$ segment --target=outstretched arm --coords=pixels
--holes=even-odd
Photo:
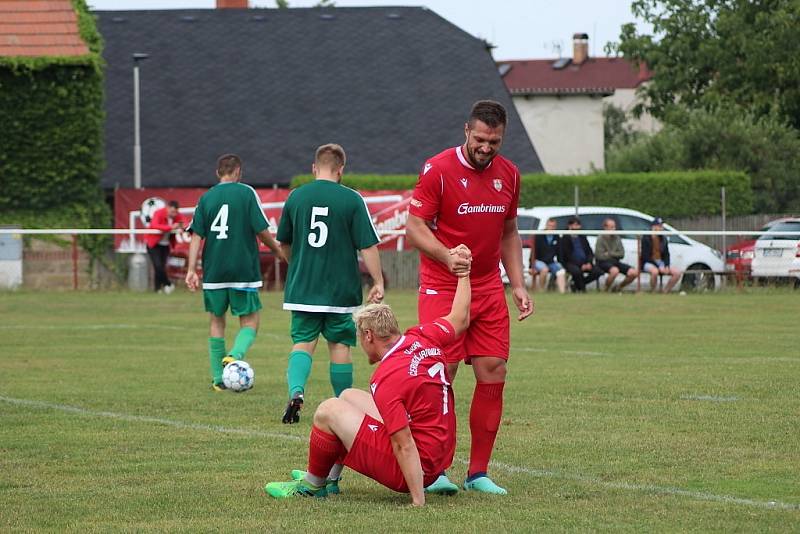
[[[424,506],[425,500],[423,482],[423,473],[418,451],[409,426],[407,426],[390,436],[393,451],[408,487],[413,506]]]
[[[456,338],[467,329],[470,321],[471,287],[469,272],[459,277],[456,291],[450,313],[443,318],[453,326]],[[471,253],[465,245],[460,245],[453,250],[453,254],[471,260]]]

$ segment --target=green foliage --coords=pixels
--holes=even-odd
[[[749,177],[742,172],[708,171],[691,172],[623,173],[605,173],[563,176],[540,174],[523,175],[520,202],[521,207],[557,205],[572,205],[574,201],[574,186],[579,186],[581,204],[624,207],[669,217],[716,214],[720,212],[720,186],[726,186],[727,208],[728,214],[743,214],[752,212],[753,203]],[[363,191],[412,189],[417,181],[417,175],[346,175],[343,181],[345,185]],[[292,179],[291,187],[297,187],[312,180],[312,175],[299,175]]]
[[[751,177],[754,199],[754,207],[757,212],[770,213],[800,210],[800,139],[798,132],[773,115],[758,117],[754,114],[733,107],[709,111],[702,110],[681,112],[673,110],[664,129],[654,135],[643,137],[630,144],[616,144],[607,152],[606,169],[612,172],[644,172],[701,169],[733,169],[746,172]]]
[[[579,186],[579,204],[624,207],[666,217],[677,217],[720,213],[720,186],[726,186],[727,210],[728,214],[743,214],[752,212],[752,196],[749,179],[746,174],[739,172],[698,171],[694,172],[627,173],[601,173],[589,175],[560,176],[539,174],[523,175],[520,202],[521,207],[572,205],[574,201],[574,187]]]
[[[618,143],[625,144],[629,144],[639,137],[641,133],[634,130],[629,121],[629,118],[623,109],[613,104],[608,103],[604,103],[603,107],[604,129],[604,147],[606,151],[613,145]]]
[[[98,183],[103,164],[103,83],[101,50],[102,41],[84,0],[72,0],[78,16],[79,33],[89,47],[90,54],[74,57],[0,58],[0,123],[2,127],[0,144],[0,222],[17,223],[29,228],[110,226],[111,218]],[[101,256],[110,241],[104,236],[83,236],[79,242],[94,259]]]
[[[416,184],[418,177],[417,175],[368,175],[354,174],[354,175],[344,175],[342,183],[347,186],[357,190],[405,190],[412,189]],[[309,174],[293,176],[290,184],[290,188],[294,188],[314,180],[314,176]]]
[[[738,104],[760,116],[774,113],[786,120],[796,128],[800,127],[800,41],[797,37],[797,29],[800,22],[800,2],[795,0],[636,0],[632,2],[632,13],[652,28],[652,34],[638,33],[636,25],[632,23],[623,26],[616,50],[635,62],[644,62],[655,73],[651,83],[643,87],[647,109],[658,118],[665,118],[676,104],[693,109],[714,107],[726,102]]]

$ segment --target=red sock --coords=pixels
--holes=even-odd
[[[336,435],[327,433],[312,425],[312,430],[310,435],[309,456],[307,472],[313,475],[325,479],[336,461],[346,453],[346,448]]]
[[[495,440],[502,416],[504,382],[496,383],[484,383],[478,382],[475,387],[470,412],[471,449],[468,476],[481,472],[487,472]]]

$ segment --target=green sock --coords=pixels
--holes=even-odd
[[[287,372],[287,379],[290,397],[295,393],[303,393],[311,368],[312,362],[312,358],[310,354],[304,351],[292,351],[289,356]]]
[[[234,341],[233,347],[228,354],[238,360],[244,360],[246,353],[256,338],[256,330],[251,327],[242,327],[239,331]]]
[[[222,360],[225,356],[225,339],[217,337],[209,337],[208,339],[209,355],[212,380],[214,384],[218,384],[222,382],[222,377],[223,369]]]
[[[331,362],[330,367],[330,379],[333,390],[336,397],[340,395],[342,391],[351,387],[353,383],[353,363],[341,364]]]

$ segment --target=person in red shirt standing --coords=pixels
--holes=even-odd
[[[497,494],[508,493],[487,476],[487,470],[502,415],[503,395],[509,351],[509,315],[498,264],[502,261],[510,282],[513,299],[519,311],[518,320],[523,320],[534,312],[534,305],[524,286],[521,242],[517,227],[517,211],[520,189],[520,175],[515,165],[499,154],[507,122],[505,108],[497,102],[486,100],[475,102],[465,128],[466,143],[446,150],[426,161],[421,171],[410,204],[407,232],[408,243],[421,251],[418,308],[419,322],[427,322],[449,308],[455,289],[455,275],[467,268],[467,263],[461,256],[449,254],[450,248],[462,242],[471,250],[473,257],[471,268],[472,291],[471,322],[466,334],[446,349],[449,379],[454,380],[461,360],[472,365],[476,381],[469,418],[471,437],[470,461],[464,489]],[[427,492],[453,494],[459,489],[442,474],[433,485],[426,488]]]
[[[360,343],[370,362],[379,364],[370,380],[370,392],[347,388],[338,398],[327,399],[315,411],[310,439],[308,467],[305,473],[295,471],[299,479],[288,482],[272,482],[265,485],[265,492],[275,498],[306,496],[324,497],[330,492],[338,492],[338,478],[343,464],[395,491],[410,493],[413,506],[422,506],[425,502],[424,487],[432,483],[452,462],[455,450],[456,424],[454,398],[447,376],[444,350],[468,327],[471,298],[469,268],[471,257],[469,250],[462,245],[447,252],[462,259],[450,312],[400,333],[396,318],[390,307],[384,304],[371,304],[359,310],[354,317]]]
[[[171,200],[166,207],[156,210],[153,214],[148,228],[160,230],[162,234],[149,234],[145,236],[148,255],[153,265],[155,276],[155,291],[169,294],[174,290],[174,286],[167,277],[166,264],[170,249],[175,243],[175,232],[183,228],[187,221],[179,211],[179,205],[177,201]]]

